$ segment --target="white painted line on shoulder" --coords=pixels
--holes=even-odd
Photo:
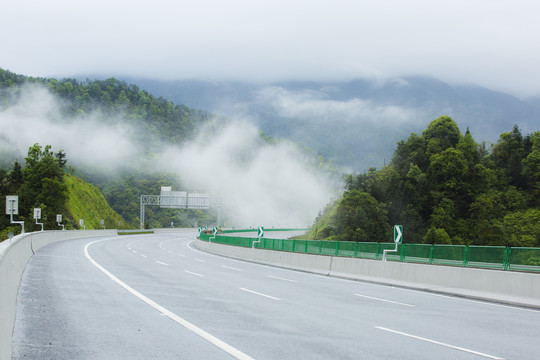
[[[168,266],[168,264],[163,262],[159,261],[156,260],[155,262],[162,265]]]
[[[290,279],[280,277],[269,275],[267,275],[267,277],[280,280],[296,283],[298,282],[298,281]]]
[[[102,239],[90,243],[85,246],[84,251],[86,258],[95,266],[112,280],[129,292],[155,309],[160,313],[168,317],[172,320],[226,352],[235,358],[241,360],[254,360],[253,358],[244,353],[205,331],[177,315],[140,293],[119,279],[95,261],[88,253],[88,248],[91,244],[111,239]]]
[[[423,341],[446,347],[465,352],[473,354],[487,358],[497,360],[504,360],[504,358],[479,352],[465,348],[449,344],[434,340],[398,331],[378,326],[375,326],[375,328],[389,332],[412,338]]]
[[[400,305],[411,307],[415,307],[415,305],[408,304],[394,301],[390,300],[373,297],[365,295],[357,294],[353,294],[356,296],[365,298],[379,301],[384,302]]]
[[[225,265],[221,265],[221,267],[233,270],[239,271],[243,271],[242,269],[231,267]]]
[[[268,295],[264,294],[251,290],[244,288],[240,288],[241,290],[254,294],[264,297],[269,298],[271,299],[280,301],[282,299],[278,298]]]
[[[183,271],[186,272],[186,273],[201,277],[203,277],[203,275],[193,272],[186,270]]]

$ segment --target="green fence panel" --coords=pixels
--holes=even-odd
[[[306,243],[306,253],[315,254],[319,254],[320,252],[320,247],[321,241],[315,240],[307,240]]]
[[[294,247],[293,251],[297,253],[305,253],[306,251],[306,246],[307,240],[294,240]]]
[[[408,262],[429,263],[430,261],[431,252],[432,244],[402,244],[401,248],[402,261]]]
[[[540,272],[540,248],[514,248],[498,246],[475,246],[431,244],[401,244],[396,252],[387,253],[387,260],[461,266],[476,267],[520,271],[531,271]],[[262,238],[260,243],[256,243],[257,238],[240,237],[208,234],[200,233],[200,240],[236,246],[251,247],[253,243],[256,248],[303,253],[320,254],[334,256],[374,259],[381,259],[384,250],[394,250],[395,243],[365,243],[310,240],[276,239]],[[233,232],[255,232],[251,230],[236,230]]]
[[[504,269],[505,265],[504,263],[506,248],[502,246],[469,246],[468,249],[466,262],[466,266],[471,267],[478,267],[489,268]]]
[[[320,244],[320,254],[327,255],[335,256],[338,243],[337,241],[321,241]]]
[[[525,247],[521,248],[512,247],[509,251],[508,264],[508,270],[527,271],[540,271],[540,248],[529,248]]]
[[[347,257],[355,257],[356,254],[357,242],[343,241],[338,243],[338,256]]]
[[[433,247],[433,253],[431,263],[436,264],[451,265],[460,266],[464,266],[465,262],[465,256],[466,246],[462,245],[448,245],[435,244]]]
[[[356,257],[360,258],[375,259],[377,258],[379,243],[358,243],[357,248]]]

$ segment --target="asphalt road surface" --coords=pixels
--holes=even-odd
[[[43,248],[31,259],[24,274],[19,293],[13,341],[14,359],[349,359],[540,359],[540,311],[361,282],[344,280],[239,261],[198,251],[190,244],[196,236],[196,231],[158,235],[132,235],[63,241]]]

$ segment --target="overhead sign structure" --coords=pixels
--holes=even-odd
[[[403,226],[401,225],[395,225],[394,228],[394,242],[398,244],[400,244],[402,243],[403,233]]]
[[[221,213],[222,199],[205,194],[195,193],[188,193],[185,191],[172,191],[172,187],[161,187],[160,195],[140,195],[140,229],[144,229],[145,215],[145,206],[152,205],[160,206],[161,208],[184,209],[197,209],[206,210],[212,208],[217,208],[217,223],[221,224]]]

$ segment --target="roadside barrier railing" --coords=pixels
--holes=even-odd
[[[504,270],[540,272],[540,248],[522,247],[451,245],[433,244],[410,244],[404,243],[399,245],[398,253],[388,253],[387,261],[395,261],[477,268],[486,268]],[[394,248],[395,243],[371,242],[360,242],[313,240],[283,239],[261,238],[261,242],[252,244],[259,239],[255,237],[240,237],[224,235],[217,235],[211,242],[235,246],[300,253],[381,260],[384,250]],[[200,239],[207,242],[211,235],[201,234]],[[234,232],[252,232],[255,230],[236,230]],[[281,229],[272,229],[276,232]]]

